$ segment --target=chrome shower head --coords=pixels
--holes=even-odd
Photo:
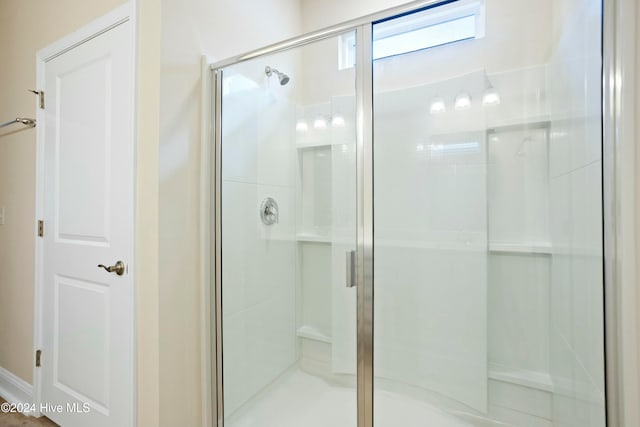
[[[289,76],[281,72],[274,68],[269,67],[271,66],[266,66],[265,69],[265,73],[269,78],[272,74],[276,74],[278,78],[280,83],[282,86],[286,85],[289,81],[290,80]]]

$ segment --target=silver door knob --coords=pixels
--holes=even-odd
[[[115,265],[111,266],[106,266],[102,264],[98,264],[98,268],[102,268],[108,272],[110,273],[115,272],[117,275],[122,276],[125,272],[125,268],[126,270],[125,264],[121,261],[117,261]]]

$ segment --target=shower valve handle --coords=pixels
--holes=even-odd
[[[276,201],[270,197],[266,197],[262,202],[260,208],[260,215],[262,222],[266,225],[271,225],[275,224],[279,222],[279,218],[278,205]]]

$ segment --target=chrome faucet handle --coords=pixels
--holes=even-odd
[[[260,206],[260,215],[262,222],[266,225],[272,225],[278,223],[279,219],[279,215],[277,202],[272,197],[266,197],[262,202]]]

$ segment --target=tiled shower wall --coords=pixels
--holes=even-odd
[[[292,125],[296,110],[291,100],[291,87],[280,86],[275,78],[269,79],[265,76],[263,64],[247,63],[225,73],[225,83],[223,121],[222,217],[223,221],[223,301],[225,412],[227,417],[263,388],[274,380],[297,360],[295,329],[296,315],[295,266],[294,146]],[[268,196],[277,200],[279,210],[279,222],[269,226],[262,223],[259,213],[260,202]],[[271,59],[269,65],[287,70],[294,70],[291,57],[281,56]]]

